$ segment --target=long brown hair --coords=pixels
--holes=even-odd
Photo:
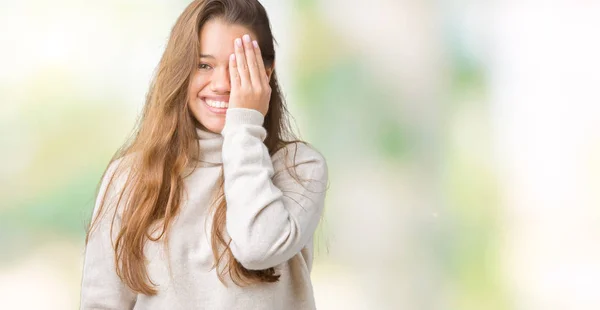
[[[120,175],[126,170],[126,181],[122,187],[116,205],[125,202],[120,211],[115,207],[111,225],[111,237],[116,218],[121,219],[114,243],[116,272],[123,282],[135,292],[154,296],[157,292],[148,274],[143,249],[146,242],[155,242],[163,238],[168,243],[167,233],[174,218],[178,213],[184,191],[184,179],[195,164],[199,150],[195,128],[199,125],[188,109],[188,85],[198,63],[200,47],[199,36],[202,26],[210,19],[219,18],[229,23],[245,26],[257,36],[266,66],[272,68],[275,60],[274,40],[265,8],[256,0],[197,0],[190,3],[177,20],[171,32],[166,48],[149,89],[143,111],[132,136],[113,156],[111,163],[118,161],[117,167],[106,188],[114,187],[115,175]],[[226,204],[221,173],[217,193],[214,199],[211,237],[213,254],[218,276],[222,283],[227,273],[238,286],[261,282],[274,282],[280,279],[273,268],[262,270],[247,270],[234,258],[225,234]],[[268,134],[264,142],[271,155],[289,143],[298,142],[289,125],[287,109],[277,81],[277,74],[273,71],[270,82],[272,91],[268,112],[263,125]],[[106,213],[105,201],[107,189],[87,232],[86,243],[101,217]],[[159,228],[160,234],[154,234]]]

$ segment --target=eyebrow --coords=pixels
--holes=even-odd
[[[212,58],[214,59],[215,57],[213,55],[207,54],[200,54],[200,58]]]

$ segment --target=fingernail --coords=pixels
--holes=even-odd
[[[235,61],[235,54],[231,54],[230,57],[230,61]]]
[[[257,42],[255,39],[253,42],[254,47],[257,48],[259,47]]]
[[[249,43],[251,40],[250,41],[250,36],[247,34],[243,36],[244,41]]]
[[[235,39],[235,44],[239,47],[243,46],[242,45],[242,43],[240,39],[238,38]]]

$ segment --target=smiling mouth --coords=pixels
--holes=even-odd
[[[204,101],[209,107],[221,109],[226,109],[229,107],[229,103],[224,101],[220,101],[208,99],[209,98],[204,98]]]

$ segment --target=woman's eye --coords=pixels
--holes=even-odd
[[[210,65],[206,64],[199,64],[198,68],[202,70],[206,70],[210,69]]]

